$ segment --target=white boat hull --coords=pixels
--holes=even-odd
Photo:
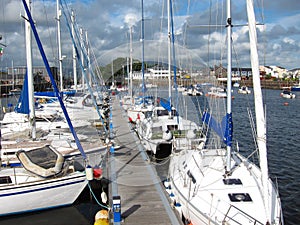
[[[51,208],[64,206],[73,204],[74,202],[83,190],[87,184],[87,181],[84,173],[80,172],[71,175],[58,178],[40,180],[31,182],[29,183],[24,181],[14,185],[0,184],[0,216],[23,213],[40,210],[43,210]],[[26,173],[24,176],[27,177]]]

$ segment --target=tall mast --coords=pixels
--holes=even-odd
[[[167,9],[168,15],[167,13],[168,19],[168,74],[169,90],[168,88],[169,96],[169,101],[171,107],[171,90],[172,92],[171,85],[171,22],[170,8],[171,6],[170,1],[172,0],[168,0],[167,3]],[[172,110],[169,111],[169,116],[171,116],[171,114]]]
[[[112,58],[111,71],[112,79],[112,83],[111,87],[113,90],[115,86],[114,83],[115,78],[114,77],[114,69],[113,65],[114,67],[113,63],[114,65],[114,61]]]
[[[77,74],[76,59],[77,55],[76,57],[76,50],[74,45],[72,45],[73,55],[73,72],[74,86],[76,91],[77,89]],[[74,29],[75,23],[75,17],[74,12],[72,9],[71,17],[72,25],[71,27],[72,37],[75,37],[75,27]]]
[[[81,62],[84,68],[85,65],[84,64],[84,55],[83,51],[84,47],[83,32],[83,30],[84,29],[80,28],[80,32],[81,48]],[[84,71],[82,71],[82,78],[81,76],[82,82],[82,91],[85,91],[85,83],[84,79],[85,81],[84,75]]]
[[[142,88],[143,98],[145,95],[146,87],[145,83],[144,72],[144,13],[143,0],[141,2],[142,13],[141,34],[142,50]],[[144,99],[143,101],[143,107],[144,105]]]
[[[90,72],[90,51],[89,47],[88,34],[87,30],[85,31],[86,47],[87,63],[87,72],[86,74],[88,78],[90,86],[92,86],[92,78]]]
[[[34,141],[36,138],[36,128],[35,109],[34,96],[33,73],[32,66],[32,62],[31,33],[31,29],[30,24],[28,20],[28,16],[26,14],[25,17],[25,31],[26,51],[27,71],[28,86],[28,90],[29,110],[29,121],[31,129],[31,136]],[[30,4],[31,4],[31,0],[26,0],[26,4],[28,5],[29,10],[31,9]]]
[[[12,59],[12,89],[15,89],[15,83],[14,70],[14,64]]]
[[[227,58],[228,62],[227,67],[227,119],[227,128],[231,130],[232,131],[230,128],[230,124],[229,124],[232,113],[231,108],[231,99],[232,101],[231,94],[231,86],[232,60],[231,55],[232,57],[232,28],[231,7],[231,1],[227,0],[227,22],[226,20],[227,26],[226,24],[227,30]],[[231,143],[232,133],[229,133],[226,138],[227,138],[226,143],[227,152],[226,171],[224,172],[229,173],[231,169],[231,161],[230,163],[231,157]]]
[[[129,89],[131,98],[133,97],[133,93],[132,88],[133,88],[132,81],[132,71],[133,67],[132,69],[133,60],[132,53],[133,53],[132,44],[132,25],[130,28],[130,70],[129,77],[130,75],[129,79],[130,77],[129,81],[130,79],[130,85]]]
[[[56,1],[57,9],[57,18],[56,16],[57,24],[57,31],[58,47],[58,53],[59,65],[59,69],[60,85],[60,91],[64,90],[63,89],[63,80],[62,63],[62,59],[61,46],[61,42],[60,25],[60,19],[61,15],[60,4],[60,0],[58,0]]]
[[[262,173],[263,195],[265,205],[269,221],[271,217],[268,201],[269,203],[269,191],[268,178],[269,180],[268,171],[267,153],[266,140],[266,124],[263,105],[260,79],[259,66],[258,54],[257,49],[257,43],[256,24],[253,4],[253,0],[247,0],[247,8],[248,20],[249,34],[250,44],[251,62],[252,72],[255,109],[257,132],[257,141],[259,152],[260,166]]]

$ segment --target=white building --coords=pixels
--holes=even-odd
[[[169,75],[169,74],[168,70],[161,69],[157,70],[158,69],[149,68],[147,72],[146,70],[144,74],[144,79],[167,79]],[[140,71],[135,71],[134,70],[132,79],[135,80],[142,80],[142,72]]]

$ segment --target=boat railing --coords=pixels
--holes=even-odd
[[[233,205],[230,205],[230,206],[223,220],[223,223],[226,224],[232,222],[235,224],[244,225],[238,221],[246,221],[239,218],[243,217],[247,219],[248,222],[249,220],[249,224],[258,225],[264,225],[264,224],[260,222],[251,216],[249,215],[245,212],[239,209]]]

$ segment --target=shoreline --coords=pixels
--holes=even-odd
[[[290,87],[295,85],[295,82],[289,81],[281,81],[265,80],[261,80],[261,85],[262,89],[273,89],[278,90],[289,89]],[[187,87],[191,85],[205,83],[210,83],[215,84],[222,85],[226,87],[227,83],[226,82],[228,81],[218,81],[214,78],[204,78],[202,79],[177,79],[177,83],[178,85],[182,85]],[[164,86],[168,85],[168,80],[166,79],[160,79],[150,80],[151,79],[144,81],[148,84],[155,84],[158,86]],[[253,87],[253,83],[252,80],[240,80],[238,83],[242,86],[244,85],[248,87]],[[134,80],[133,83],[134,85],[138,85],[142,82],[139,80]],[[174,83],[174,81],[172,77],[172,86]],[[233,80],[232,85],[234,82]]]

